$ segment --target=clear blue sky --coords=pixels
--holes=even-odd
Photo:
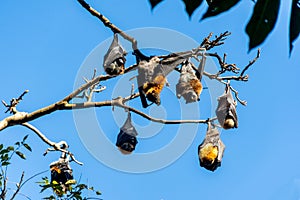
[[[74,174],[77,179],[82,175],[81,179],[102,191],[104,200],[139,200],[220,199],[236,200],[243,199],[276,200],[287,199],[292,200],[300,198],[300,152],[299,145],[300,135],[298,123],[299,115],[299,81],[300,45],[298,40],[290,59],[288,55],[288,25],[291,0],[281,2],[279,19],[274,30],[261,47],[261,57],[249,71],[250,81],[245,83],[234,82],[233,85],[239,90],[240,96],[248,101],[247,107],[238,104],[239,128],[222,132],[222,139],[226,145],[222,166],[213,172],[200,168],[197,156],[197,147],[201,142],[205,133],[206,125],[200,125],[197,134],[181,157],[167,167],[152,172],[135,174],[119,171],[105,165],[89,153],[80,139],[71,111],[59,111],[31,122],[53,141],[67,140],[70,145],[70,149],[85,166],[79,166],[72,162]],[[60,100],[72,91],[78,73],[85,60],[92,50],[113,35],[99,21],[88,13],[75,1],[13,1],[2,1],[0,9],[0,58],[1,74],[0,83],[1,91],[0,98],[9,101],[11,97],[16,97],[26,89],[30,90],[18,108],[22,111],[30,112]],[[207,7],[203,4],[189,20],[185,12],[183,3],[179,0],[160,3],[152,13],[147,0],[118,1],[120,0],[100,1],[92,0],[88,2],[123,30],[150,27],[157,27],[175,30],[199,42],[211,32],[218,34],[227,30],[233,33],[221,48],[216,49],[220,54],[227,52],[228,62],[236,63],[241,67],[247,64],[256,54],[255,50],[247,54],[248,37],[243,31],[252,13],[253,2],[249,0],[241,2],[229,12],[199,23],[199,19]],[[50,163],[59,157],[59,153],[50,153],[45,157],[41,156],[47,147],[36,135],[22,127],[15,126],[2,131],[0,135],[0,143],[9,144],[22,139],[24,135],[30,134],[28,141],[33,149],[33,153],[26,153],[27,161],[15,160],[9,171],[9,187],[13,188],[23,169],[27,178],[38,172],[48,169]],[[151,137],[151,133],[139,132],[141,137],[137,149],[137,154],[158,150],[176,137],[177,126],[163,126],[160,133]],[[124,113],[120,119],[114,119],[110,108],[101,108],[96,110],[97,118],[108,138],[113,144],[118,131],[118,123],[123,123]],[[40,176],[27,183],[21,191],[32,199],[40,199],[50,193],[39,194],[39,187],[35,182],[41,180]],[[176,103],[168,105],[162,105],[168,113],[167,119],[176,119]],[[199,102],[200,109],[206,112],[208,91],[204,91]],[[134,116],[135,123],[145,126],[149,123],[137,116]],[[3,106],[0,116],[1,120],[8,116]],[[90,128],[87,132],[97,137],[97,131]],[[135,100],[130,106],[140,107],[139,102]],[[105,99],[104,93],[95,98]],[[105,155],[110,153],[109,150],[100,152]],[[104,52],[100,52],[98,56],[102,59]],[[95,147],[104,148],[98,142]],[[108,87],[116,82],[110,81]],[[26,199],[19,195],[17,199]],[[49,172],[42,175],[49,177]]]

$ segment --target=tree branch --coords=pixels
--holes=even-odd
[[[251,61],[249,63],[243,70],[240,75],[242,77],[243,77],[245,72],[247,71],[249,67],[255,63],[260,56],[260,49],[258,49],[256,57]]]
[[[35,127],[32,125],[28,123],[22,123],[21,125],[28,128],[38,135],[42,141],[49,145],[49,146],[53,147],[53,149],[49,149],[48,147],[47,151],[43,154],[46,155],[48,151],[60,151],[69,155],[70,155],[71,159],[75,162],[81,165],[84,164],[76,160],[74,156],[71,152],[66,150],[68,146],[68,144],[64,141],[63,141],[56,143],[51,141]],[[64,148],[60,147],[63,145],[66,147]]]
[[[212,120],[208,119],[210,120],[172,120],[158,119],[150,116],[141,111],[129,106],[126,106],[124,103],[139,96],[139,93],[137,93],[125,98],[120,97],[112,100],[110,101],[96,102],[92,102],[76,103],[66,104],[66,109],[82,109],[94,107],[114,106],[123,108],[132,112],[148,120],[159,123],[166,124],[174,124],[193,123],[209,123],[207,122]]]
[[[104,16],[104,15],[97,11],[93,8],[87,3],[83,0],[78,0],[78,1],[82,7],[86,9],[89,13],[98,18],[104,25],[105,26],[111,29],[112,32],[120,34],[122,37],[132,43],[132,49],[135,50],[133,51],[138,50],[137,43],[136,39],[130,36],[124,32],[119,28],[110,22],[110,20]]]

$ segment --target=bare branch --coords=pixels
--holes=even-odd
[[[23,180],[24,176],[24,171],[23,171],[19,182],[16,184],[17,189],[14,193],[10,200],[13,200],[16,196],[20,190]]]
[[[29,181],[35,177],[44,173],[48,172],[48,170],[43,170],[45,171],[40,172],[36,174],[35,174],[27,179],[21,184],[20,185],[20,189]]]
[[[236,90],[235,90],[231,85],[230,88],[235,94],[236,99],[243,105],[246,106],[247,105],[247,101],[243,100],[240,99],[238,95],[238,91]]]
[[[21,125],[25,127],[26,127],[31,130],[38,135],[39,138],[44,142],[50,146],[55,147],[56,147],[56,143],[51,141],[43,134],[35,127],[32,125],[28,123],[22,123]]]
[[[106,75],[100,75],[82,85],[77,89],[70,94],[62,100],[59,102],[61,103],[65,102],[69,102],[70,101],[81,93],[85,90],[89,88],[91,86],[97,84],[101,81],[105,81],[116,77],[118,76]],[[137,65],[133,65],[125,69],[124,74],[125,74],[135,69],[136,69]]]
[[[260,49],[258,49],[256,57],[251,61],[249,63],[243,70],[240,75],[242,77],[243,77],[245,72],[247,71],[249,67],[255,63],[260,56]]]
[[[209,72],[204,72],[203,75],[204,75],[210,78],[210,79],[214,79],[226,85],[228,83],[223,80],[229,80],[227,81],[232,80],[239,79],[240,77],[234,77],[236,76],[228,77],[221,77],[214,75],[207,73]],[[243,105],[246,106],[247,104],[248,103],[244,100],[241,100],[238,95],[238,91],[236,90],[231,86],[230,87],[231,91],[235,93],[235,96],[238,101]],[[241,79],[242,81],[246,81],[248,80],[248,76],[245,76],[245,78],[241,77]]]
[[[3,105],[8,108],[5,112],[6,113],[8,112],[16,114],[15,113],[17,112],[16,107],[21,100],[24,100],[22,99],[25,94],[29,92],[29,90],[25,90],[17,99],[13,98],[11,100],[9,106],[3,99],[2,101]]]
[[[211,41],[210,40],[211,36],[212,38],[213,33],[210,33],[208,37],[205,38],[201,44],[201,47],[203,47],[207,50],[209,50],[215,47],[215,46],[219,46],[225,43],[223,41],[227,38],[225,37],[229,36],[231,33],[227,31],[223,33],[218,36],[216,36],[216,39]]]
[[[71,152],[66,150],[66,149],[68,146],[66,142],[64,141],[63,141],[56,143],[51,141],[35,127],[32,125],[28,123],[22,123],[21,125],[28,128],[37,134],[40,138],[44,142],[50,146],[54,148],[53,149],[49,148],[51,149],[48,148],[44,154],[45,155],[46,155],[48,151],[60,151],[69,155],[70,155],[71,159],[75,162],[81,165],[84,164],[76,160],[74,156]],[[64,148],[60,147],[63,145],[67,147]]]
[[[139,96],[139,93],[137,93],[124,98],[120,97],[112,100],[110,101],[96,102],[74,103],[75,104],[66,104],[66,109],[83,109],[93,107],[94,107],[114,106],[123,108],[137,114],[146,119],[155,122],[165,124],[174,124],[193,123],[206,123],[209,121],[207,120],[172,120],[158,119],[150,116],[141,111],[138,110],[132,107],[125,105],[124,103]]]
[[[248,75],[242,76],[225,76],[223,77],[218,75],[220,74],[211,74],[207,72],[203,72],[203,76],[204,75],[211,79],[215,79],[219,81],[226,80],[244,81],[246,81],[244,82],[248,81],[248,77],[249,79]]]
[[[6,190],[7,184],[7,177],[5,177],[3,181],[3,186],[0,196],[1,200],[5,200],[6,198],[7,188]]]
[[[81,5],[84,8],[91,14],[99,19],[104,25],[105,26],[111,29],[112,32],[120,34],[122,37],[132,43],[132,49],[134,50],[138,50],[137,43],[136,39],[130,36],[124,32],[119,28],[110,22],[111,21],[102,14],[97,11],[88,4],[83,0],[78,0],[78,1]]]
[[[221,68],[221,69],[218,74],[221,74],[225,72],[226,71],[230,71],[237,74],[240,69],[236,67],[236,64],[227,64],[226,61],[226,54],[224,54],[223,59],[216,53],[205,53],[206,56],[209,56],[217,58],[218,61]]]

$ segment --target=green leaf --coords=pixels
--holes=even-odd
[[[100,191],[96,191],[96,195],[101,195],[101,192]]]
[[[3,144],[0,144],[0,150],[4,149],[3,148]]]
[[[0,151],[0,155],[5,154],[9,152],[9,150],[5,149],[4,149]]]
[[[293,48],[293,44],[292,44],[296,39],[299,35],[300,31],[300,1],[298,0],[293,0],[292,4],[290,20],[289,35],[289,50],[290,56]]]
[[[56,198],[52,195],[48,197],[44,197],[43,199],[48,200],[55,200]]]
[[[79,184],[75,187],[77,188],[81,189],[79,190],[88,189],[88,186],[85,184]]]
[[[52,185],[50,184],[48,185],[40,185],[42,188],[40,192],[41,193],[45,191],[46,189],[51,188],[52,188]]]
[[[16,142],[15,144],[16,146],[20,146],[20,142]]]
[[[155,6],[159,4],[159,3],[163,1],[164,0],[149,0],[149,1],[151,5],[151,9],[153,10]]]
[[[2,166],[6,166],[10,164],[10,162],[2,162]]]
[[[233,7],[238,3],[241,1],[239,0],[207,0],[207,2],[209,6],[206,12],[202,17],[201,20],[202,20],[209,17],[215,16],[226,11],[227,11]]]
[[[94,189],[93,185],[92,187],[88,188],[88,189],[93,191]]]
[[[25,142],[28,137],[28,135],[24,136],[24,137],[22,141]]]
[[[6,153],[7,154],[2,154],[1,157],[1,162],[6,161],[10,160],[9,159],[9,155]]]
[[[183,1],[185,5],[185,9],[187,13],[189,16],[190,19],[192,15],[195,10],[200,6],[203,1],[204,0],[181,0]]]
[[[25,143],[23,144],[25,148],[31,152],[32,150],[30,146],[27,144]]]
[[[246,32],[248,35],[250,39],[249,46],[249,51],[262,43],[273,29],[277,20],[280,4],[280,0],[257,0],[254,9],[252,16],[246,27]]]
[[[8,146],[6,149],[9,151],[14,151],[14,147],[12,146]]]
[[[24,154],[19,151],[16,151],[16,154],[21,158],[25,160],[26,158]]]

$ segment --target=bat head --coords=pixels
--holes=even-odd
[[[113,62],[107,67],[105,68],[105,72],[110,75],[115,75],[124,74],[125,69],[124,67],[124,63],[121,58],[119,58]]]
[[[231,115],[227,115],[225,118],[224,123],[222,127],[225,129],[230,129],[235,127],[235,123],[234,119]]]
[[[146,98],[151,102],[156,103],[154,104],[160,105],[161,103],[160,97],[160,93],[159,93],[154,90],[150,92],[149,91],[146,95]]]
[[[200,100],[197,94],[193,91],[189,91],[182,94],[182,95],[186,101],[186,103],[190,103],[195,102]]]

